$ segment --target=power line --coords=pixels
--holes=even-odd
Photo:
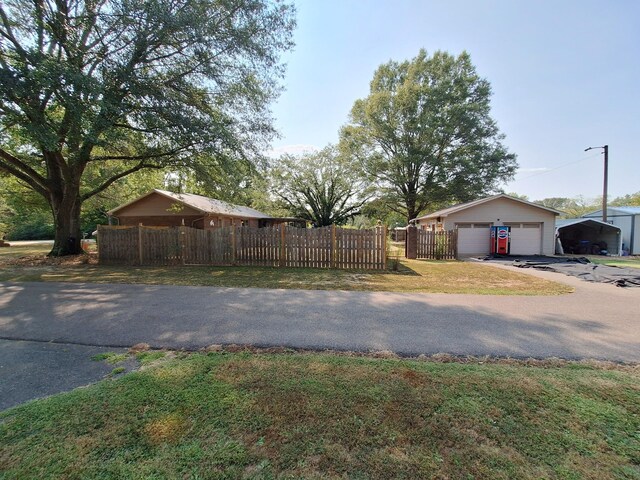
[[[583,158],[562,164],[556,167],[546,170],[539,172],[534,173],[525,177],[518,178],[517,181],[524,180],[535,176],[542,175],[549,173],[568,166],[583,162],[583,161],[600,156],[599,152],[598,154],[593,154]]]

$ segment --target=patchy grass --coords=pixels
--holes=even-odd
[[[114,365],[125,361],[129,358],[127,354],[121,354],[113,352],[104,352],[106,353],[101,353],[93,356],[92,359],[94,361],[104,361],[109,364]]]
[[[592,256],[588,256],[589,260],[593,263],[613,266],[624,267],[629,267],[640,268],[640,256],[636,256],[622,257],[614,257]]]
[[[146,351],[135,354],[135,357],[141,365],[146,366],[161,359],[165,357],[166,352],[162,351],[156,351]]]
[[[607,367],[581,363],[527,365],[523,363],[440,363],[429,361],[359,358],[321,354],[260,354],[219,352],[186,355],[120,378],[34,402],[0,413],[0,469],[5,479],[38,478],[367,478],[606,479],[640,477],[640,370],[631,366]]]
[[[225,287],[376,291],[510,295],[558,295],[573,292],[571,287],[531,276],[525,273],[504,271],[497,274],[495,268],[477,263],[450,261],[433,261],[400,259],[397,271],[382,272],[297,268],[186,266],[168,267],[124,267],[97,265],[92,257],[88,255],[57,260],[51,265],[43,255],[21,255],[18,251],[12,256],[0,257],[0,281],[53,281],[176,285],[191,285]]]
[[[115,367],[110,374],[111,376],[115,376],[123,373],[126,372],[126,368],[124,367]]]

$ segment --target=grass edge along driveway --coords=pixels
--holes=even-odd
[[[376,478],[485,478],[497,479],[570,478],[638,478],[640,471],[640,372],[637,366],[601,366],[584,362],[545,363],[507,362],[440,363],[432,361],[360,358],[319,353],[211,353],[179,354],[140,371],[11,409],[0,414],[0,470],[6,479],[31,478]]]
[[[397,271],[389,270],[384,272],[301,268],[186,266],[168,267],[105,266],[95,264],[89,256],[81,256],[65,259],[46,259],[46,246],[12,247],[0,250],[0,281],[45,281],[111,283],[262,288],[374,291],[503,295],[559,295],[572,292],[573,288],[563,284],[542,279],[524,273],[501,270],[477,263],[454,261],[433,261],[400,259]]]

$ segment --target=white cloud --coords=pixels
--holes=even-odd
[[[289,154],[296,155],[315,152],[320,150],[321,148],[315,145],[307,144],[294,144],[290,145],[286,145],[274,148],[266,153],[268,157],[276,158],[284,154]]]

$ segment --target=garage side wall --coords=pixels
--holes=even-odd
[[[499,198],[492,201],[477,205],[449,215],[443,219],[444,227],[447,230],[456,228],[457,223],[487,223],[491,225],[501,225],[513,223],[541,223],[541,240],[540,251],[531,253],[541,253],[547,255],[553,255],[555,251],[555,213],[504,198]],[[487,237],[487,246],[490,241]],[[481,254],[485,252],[473,252]]]

